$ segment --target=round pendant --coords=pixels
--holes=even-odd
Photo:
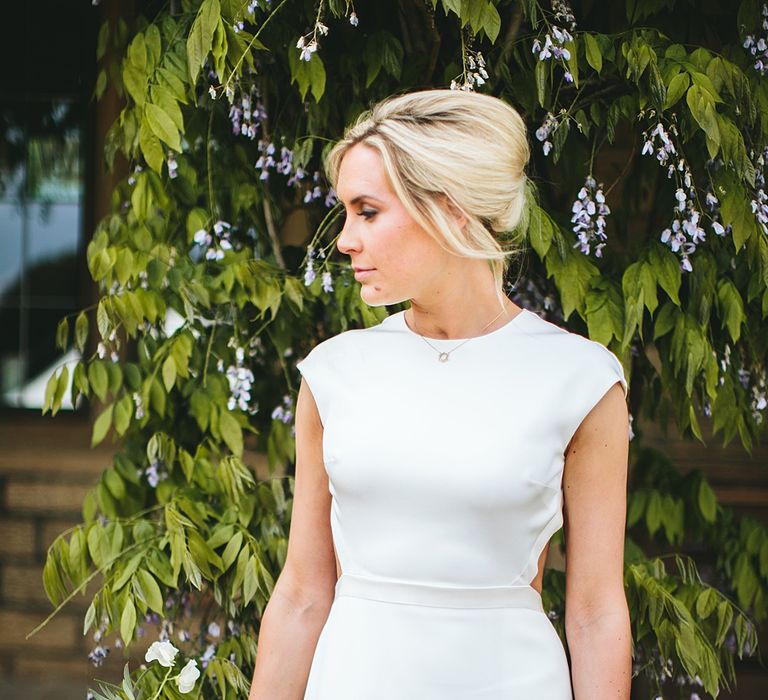
[[[446,362],[449,358],[449,353],[445,352],[441,352],[438,358],[440,362]]]

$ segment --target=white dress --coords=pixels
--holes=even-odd
[[[297,366],[313,392],[324,428],[323,452],[332,500],[330,523],[341,569],[334,600],[315,649],[304,698],[310,700],[572,700],[570,672],[563,645],[531,584],[544,546],[563,523],[561,481],[566,445],[587,413],[617,381],[628,391],[622,366],[615,355],[599,343],[563,329],[525,309],[499,329],[470,340],[451,354],[447,362],[406,324],[402,310],[372,328],[347,330],[318,344]],[[463,341],[428,339],[432,345],[449,351]]]

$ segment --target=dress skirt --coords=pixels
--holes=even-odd
[[[569,666],[561,640],[542,607],[539,593],[529,585],[486,588],[465,588],[429,585],[342,574],[336,585],[335,598],[317,643],[303,700],[512,700],[517,699],[572,700]]]

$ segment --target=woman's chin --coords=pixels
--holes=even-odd
[[[361,285],[360,294],[361,298],[367,305],[372,307],[392,305],[398,303],[389,298],[390,295],[384,294],[379,286],[363,282]]]

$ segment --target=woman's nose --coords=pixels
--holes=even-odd
[[[352,227],[350,224],[349,219],[347,219],[338,237],[336,245],[339,251],[343,254],[349,255],[352,252],[359,249],[359,239],[357,239],[352,231]]]

